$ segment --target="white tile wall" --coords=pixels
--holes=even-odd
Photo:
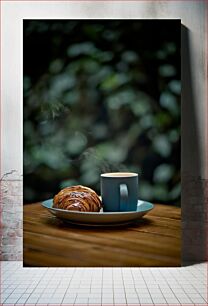
[[[207,306],[207,264],[204,263],[186,267],[178,268],[74,268],[22,268],[22,262],[1,262],[1,305],[70,305],[104,305],[108,306],[113,305],[126,305],[130,306],[143,305],[196,305]]]

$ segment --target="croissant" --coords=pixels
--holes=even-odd
[[[88,187],[87,187],[80,185],[76,185],[78,186],[73,186],[62,189],[59,193],[54,196],[53,203],[53,207],[56,208],[68,210],[78,211],[89,212],[99,212],[102,206],[102,204],[98,196],[95,191]]]

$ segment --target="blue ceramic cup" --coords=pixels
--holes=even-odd
[[[113,173],[107,173],[101,174],[101,194],[103,206],[103,210],[107,212],[116,212],[135,211],[137,210],[138,196],[138,173],[122,172],[115,172]]]

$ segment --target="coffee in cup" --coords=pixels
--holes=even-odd
[[[135,211],[137,210],[138,196],[138,174],[129,172],[113,172],[111,173],[105,173],[101,174],[101,194],[103,206],[103,210],[107,212],[116,212]]]

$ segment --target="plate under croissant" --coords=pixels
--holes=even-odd
[[[54,208],[52,207],[53,203],[53,199],[50,199],[42,202],[42,206],[49,210],[55,216],[71,223],[78,224],[78,225],[99,226],[120,225],[127,224],[141,218],[151,210],[154,208],[154,204],[140,200],[138,200],[137,211],[119,212],[103,212],[102,210],[99,212],[88,212],[72,211]]]

